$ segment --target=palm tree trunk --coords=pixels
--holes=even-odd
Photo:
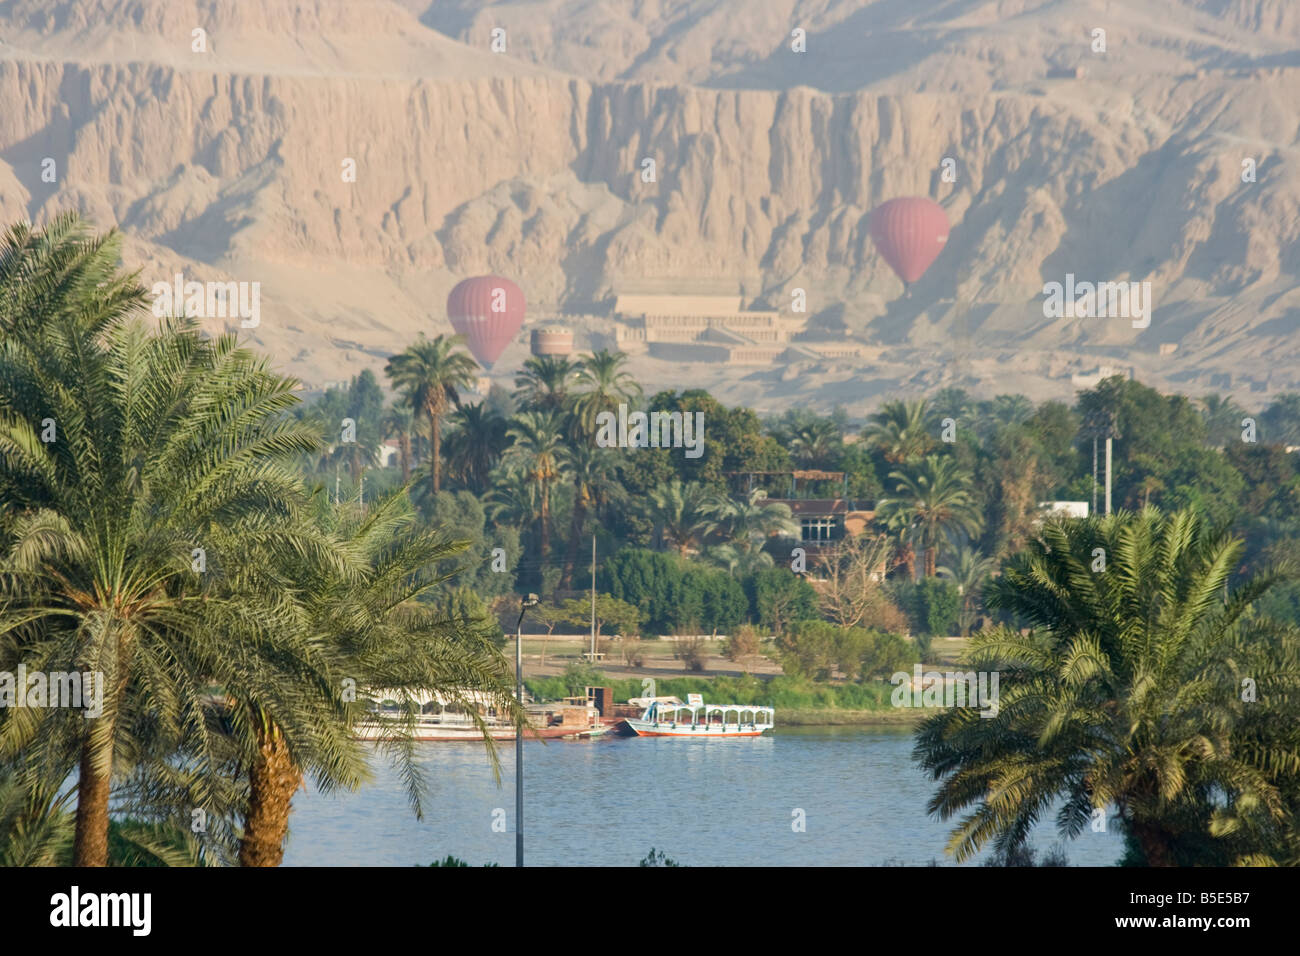
[[[1146,864],[1151,867],[1170,867],[1175,865],[1169,834],[1158,826],[1144,823],[1130,822],[1129,827],[1140,846],[1146,859]]]
[[[80,760],[73,857],[74,866],[108,866],[109,801],[111,789],[116,721],[116,701],[121,700],[126,688],[131,643],[126,634],[117,633],[113,668],[118,676],[112,678],[113,706],[105,704],[106,714],[97,721],[96,733],[88,730],[83,743]]]
[[[73,865],[105,867],[108,863],[109,800],[112,774],[112,749],[114,736],[111,728],[97,740],[88,732],[82,748],[79,770],[78,796],[76,814]]]
[[[915,550],[913,546],[910,542],[904,542],[900,557],[906,571],[908,581],[914,581],[916,577],[915,573],[916,563]]]
[[[286,743],[278,728],[272,727],[269,732],[259,731],[259,757],[250,769],[250,789],[249,808],[239,854],[240,866],[263,867],[278,866],[282,862],[292,798],[302,780],[302,775],[293,762]]]
[[[543,482],[541,492],[539,540],[539,574],[543,571],[549,548],[549,531],[548,527],[549,509],[549,493],[547,485]]]
[[[399,443],[400,459],[404,484],[409,481],[410,477],[411,449],[411,442],[409,433],[405,431],[399,432]]]
[[[433,492],[436,496],[440,491],[440,416],[429,410],[431,445],[431,471]]]
[[[937,572],[937,550],[934,546],[926,547],[925,556],[925,572],[926,576],[931,577],[935,576]]]
[[[573,573],[576,562],[576,556],[586,512],[586,506],[581,494],[575,494],[575,500],[571,525],[571,532],[559,587],[566,590],[571,587]]]

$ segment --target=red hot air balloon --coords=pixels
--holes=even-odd
[[[495,362],[522,326],[525,310],[524,294],[516,284],[502,277],[491,275],[464,279],[453,288],[447,299],[447,314],[455,332],[465,338],[470,352],[486,368]]]
[[[883,258],[907,285],[920,278],[941,252],[948,238],[949,222],[942,207],[929,199],[920,197],[904,197],[889,200],[874,210],[870,220],[870,230],[873,241]]]

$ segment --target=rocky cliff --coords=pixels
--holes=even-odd
[[[640,365],[653,386],[712,382],[721,394],[762,405],[793,393],[857,406],[879,393],[961,379],[974,389],[1068,394],[1070,371],[1120,361],[1170,388],[1266,393],[1300,386],[1300,176],[1297,154],[1300,24],[1294,4],[1263,0],[1091,3],[1065,17],[1053,3],[576,3],[482,5],[279,0],[256,4],[183,0],[0,1],[0,220],[41,219],[70,206],[127,233],[129,260],[148,284],[174,275],[261,282],[263,323],[250,336],[313,387],[376,365],[420,331],[446,330],[441,301],[458,277],[490,270],[516,278],[538,311],[601,301],[619,288],[721,289],[784,308],[794,287],[805,288],[817,328],[850,330],[881,349],[875,361],[757,372]],[[954,226],[946,249],[909,297],[871,245],[866,217],[881,200],[914,193],[939,199]],[[1156,308],[1149,329],[1121,320],[1044,318],[1041,286],[1068,273],[1092,280],[1151,281]],[[1046,79],[1051,67],[1085,66],[1082,79]],[[791,30],[804,21],[809,53],[791,51]],[[1091,23],[1107,28],[1107,52],[1092,52]],[[505,53],[491,51],[496,26],[505,29]],[[642,181],[644,160],[654,160],[655,182]]]

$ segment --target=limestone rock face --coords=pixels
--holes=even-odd
[[[919,382],[918,369],[977,390],[1009,391],[1004,355],[1017,352],[1015,387],[1035,396],[1068,394],[1078,363],[1124,361],[1146,380],[1172,388],[1267,393],[1300,387],[1300,168],[1300,6],[1285,0],[1089,0],[1063,18],[1048,0],[925,4],[776,0],[556,0],[489,6],[467,0],[210,0],[9,0],[0,4],[0,218],[41,220],[70,206],[126,233],[128,262],[147,285],[173,277],[260,282],[263,322],[246,334],[312,388],[373,368],[420,332],[448,332],[442,301],[458,278],[488,271],[512,277],[526,292],[533,317],[560,308],[594,311],[620,289],[738,293],[772,307],[789,308],[792,289],[805,289],[814,328],[850,332],[883,350],[871,364],[826,363],[782,380],[743,369],[636,361],[649,386],[713,385],[730,400],[782,407],[793,394],[855,406]],[[953,229],[944,252],[908,295],[870,242],[867,218],[876,204],[899,195],[928,195],[945,206]],[[1150,281],[1155,313],[1144,330],[1123,319],[1046,317],[1042,286],[1070,274],[1082,281]],[[527,352],[522,337],[497,365],[507,377]],[[800,29],[807,53],[790,48]]]

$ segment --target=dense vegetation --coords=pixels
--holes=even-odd
[[[696,389],[646,396],[616,352],[528,359],[510,391],[475,396],[477,368],[455,338],[420,339],[387,363],[309,401],[231,336],[206,337],[186,318],[142,321],[144,290],[118,267],[116,235],[96,238],[71,217],[40,231],[18,225],[0,244],[0,670],[97,671],[106,674],[103,716],[62,709],[0,708],[0,845],[5,863],[279,863],[295,790],[305,778],[324,789],[356,787],[368,774],[367,752],[352,737],[373,688],[481,692],[518,721],[501,629],[530,590],[543,596],[531,626],[584,632],[593,573],[600,635],[723,637],[735,662],[766,654],[783,675],[660,680],[659,694],[702,692],[784,708],[883,708],[890,674],[925,659],[933,636],[972,635],[965,666],[1002,673],[1002,706],[992,720],[964,707],[931,715],[918,732],[916,757],[937,781],[933,812],[961,817],[950,848],[962,858],[991,842],[1004,860],[1022,858],[1027,830],[1047,812],[1070,837],[1104,811],[1123,826],[1133,863],[1300,863],[1296,631],[1299,624],[1300,395],[1248,411],[1226,396],[1171,397],[1124,378],[1107,379],[1069,404],[1007,395],[979,401],[957,388],[883,405],[864,423],[798,409],[767,420]],[[598,416],[624,405],[637,410],[704,414],[705,454],[695,459],[674,448],[601,448]],[[842,498],[868,523],[864,533],[804,543],[788,498]],[[399,763],[418,813],[422,786],[405,720],[393,720],[380,752]],[[1093,446],[1113,440],[1113,515],[1099,519]],[[563,697],[602,677],[582,666],[528,683],[536,696]],[[1047,501],[1088,502],[1094,516],[1081,521],[1046,514]],[[642,695],[641,680],[613,681],[619,699]]]

